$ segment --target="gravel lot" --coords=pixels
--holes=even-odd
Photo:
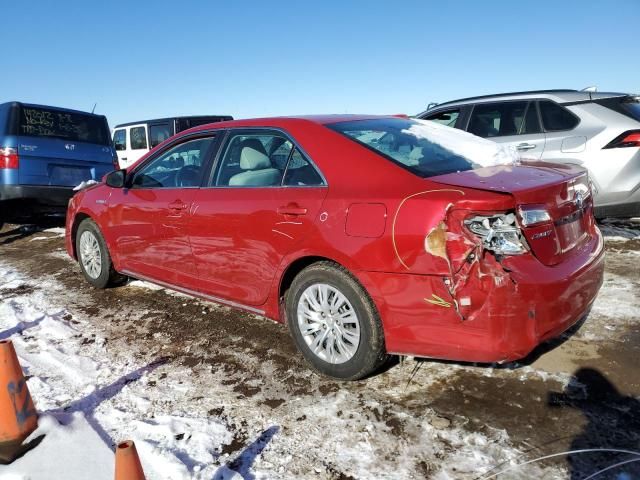
[[[122,429],[132,428],[130,421],[181,412],[192,417],[212,419],[223,425],[230,434],[211,448],[211,464],[241,478],[317,478],[321,479],[388,478],[480,479],[510,468],[496,478],[566,478],[575,480],[630,457],[618,454],[589,453],[559,456],[520,467],[514,465],[543,456],[575,449],[614,448],[640,451],[640,294],[640,224],[604,222],[607,250],[605,285],[587,320],[561,339],[541,347],[521,363],[497,366],[403,359],[373,378],[353,383],[333,382],[310,371],[294,346],[285,327],[259,317],[193,299],[136,280],[123,287],[100,291],[87,286],[77,265],[64,252],[62,230],[7,225],[0,232],[0,266],[23,279],[8,288],[0,277],[0,300],[6,305],[28,306],[26,301],[40,302],[43,309],[62,312],[58,319],[81,332],[73,338],[79,354],[114,366],[113,377],[96,380],[96,386],[117,380],[119,369],[153,365],[142,379],[127,380],[127,388],[136,389],[145,402],[130,402],[115,391],[93,404],[97,420],[115,410],[128,412],[120,423],[103,425],[107,438],[121,438]],[[44,387],[29,384],[37,405],[63,409],[84,394],[60,374],[59,383],[66,385],[68,396],[48,396]],[[213,478],[202,461],[178,457],[191,478]],[[606,472],[597,478],[640,478],[639,463]],[[14,335],[36,335],[27,326]],[[159,473],[149,472],[149,478],[165,478]],[[630,477],[615,477],[623,471],[629,472]],[[49,386],[59,380],[52,374]]]

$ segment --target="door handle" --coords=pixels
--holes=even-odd
[[[521,143],[516,146],[517,150],[521,150],[523,151],[530,150],[536,148],[536,146],[535,144],[525,143]]]
[[[187,207],[187,205],[181,201],[178,200],[173,202],[168,205],[169,209],[174,210],[185,210]]]
[[[307,208],[303,208],[296,204],[290,204],[286,206],[282,206],[277,208],[277,213],[281,215],[286,215],[299,216],[304,215],[308,212]]]

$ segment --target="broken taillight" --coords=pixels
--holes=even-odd
[[[521,254],[527,251],[526,245],[522,239],[521,231],[516,222],[516,217],[514,213],[502,213],[491,215],[477,215],[467,218],[464,223],[468,230],[469,230],[482,241],[484,248],[500,255],[508,255]]]

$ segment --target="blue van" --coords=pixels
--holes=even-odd
[[[117,164],[117,156],[112,144],[108,124],[105,116],[68,109],[14,102],[0,104],[0,229],[4,222],[20,223],[33,221],[35,217],[50,214],[64,214],[68,201],[74,194],[73,188],[88,180],[100,181],[103,176],[113,170]]]

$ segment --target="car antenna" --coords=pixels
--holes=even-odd
[[[97,105],[97,101],[96,104],[95,102],[91,112],[93,114]]]
[[[591,86],[584,88],[580,91],[589,93],[589,97],[591,101],[592,99],[592,93],[597,92],[597,86]]]

